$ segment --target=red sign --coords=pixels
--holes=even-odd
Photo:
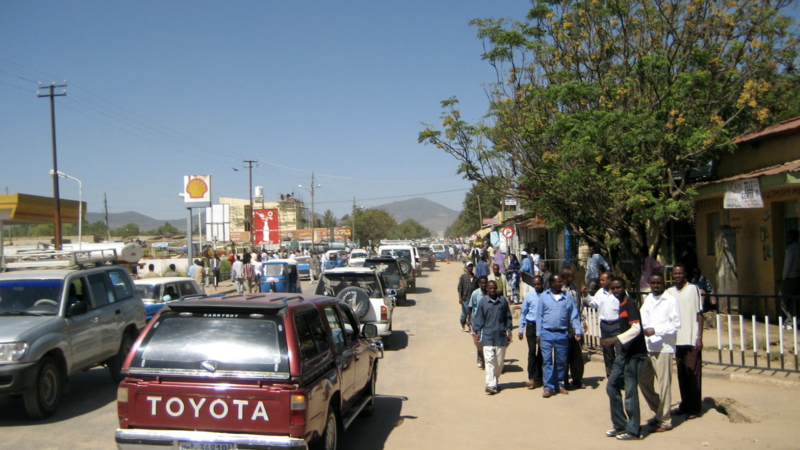
[[[255,245],[276,244],[280,244],[279,229],[278,209],[261,209],[254,211],[254,227]]]
[[[513,228],[509,226],[502,229],[502,235],[507,239],[512,239],[515,233]]]

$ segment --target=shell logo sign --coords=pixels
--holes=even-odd
[[[211,199],[211,192],[210,185],[211,175],[191,175],[189,176],[184,176],[184,199],[185,203],[210,203]]]

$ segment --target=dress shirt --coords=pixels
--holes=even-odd
[[[523,259],[520,271],[531,275],[535,275],[534,274],[533,266],[531,260],[527,257],[523,257]]]
[[[598,253],[594,253],[589,259],[587,263],[587,271],[585,277],[587,279],[595,279],[599,278],[601,268],[603,267],[607,270],[611,270],[611,268],[607,261]]]
[[[609,291],[601,287],[594,296],[588,295],[584,301],[585,304],[593,308],[597,309],[598,313],[599,319],[603,321],[617,321],[619,318],[619,300]]]
[[[582,330],[578,312],[571,295],[563,291],[556,297],[549,289],[539,296],[539,302],[537,312],[537,336],[541,336],[542,330],[557,331],[568,331],[570,324],[577,335],[582,335]]]
[[[490,270],[487,262],[482,260],[477,263],[477,264],[475,268],[475,277],[477,278],[481,278],[479,277],[484,276],[488,277]]]
[[[686,283],[682,289],[678,289],[676,285],[666,290],[666,293],[677,299],[679,309],[681,325],[677,333],[676,344],[678,345],[695,346],[700,331],[697,318],[697,314],[702,312],[703,299],[700,294],[699,288],[695,284]]]
[[[800,277],[800,244],[797,242],[793,242],[792,244],[788,245],[786,249],[783,273],[783,279]]]
[[[537,319],[539,299],[540,294],[535,291],[537,290],[530,290],[524,297],[520,316],[519,331],[520,335],[524,333],[525,325],[528,323],[535,323]]]
[[[652,353],[675,353],[677,337],[677,333],[681,326],[680,313],[678,300],[666,292],[657,298],[652,293],[648,294],[641,309],[642,328],[653,328],[655,333],[653,336],[646,336],[646,343],[648,351]]]
[[[508,345],[508,335],[511,331],[513,326],[511,311],[505,298],[499,296],[494,300],[487,295],[480,300],[473,322],[473,328],[476,333],[480,335],[481,343],[486,346],[501,346],[503,347]]]
[[[234,280],[243,278],[243,264],[241,260],[237,260],[232,264],[231,269],[231,275]]]

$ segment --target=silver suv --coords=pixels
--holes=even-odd
[[[127,270],[119,265],[108,264],[114,257],[92,258],[89,251],[82,260],[76,252],[72,254],[49,252],[45,257],[27,256],[27,261],[5,265],[6,272],[0,274],[0,395],[22,395],[27,415],[38,420],[54,413],[71,374],[99,365],[107,366],[114,382],[122,381],[121,366],[140,330],[146,325],[144,305]]]

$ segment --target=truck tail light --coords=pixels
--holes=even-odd
[[[385,306],[381,306],[381,320],[387,320],[388,318],[388,310],[386,306],[384,305]]]
[[[129,391],[127,387],[118,387],[117,396],[118,416],[120,420],[124,420],[128,418],[128,411]]]
[[[296,426],[300,426],[305,425],[305,420],[307,405],[307,403],[305,395],[299,394],[292,394],[291,397],[291,403],[290,408],[291,412],[290,417],[290,421],[291,425]]]

